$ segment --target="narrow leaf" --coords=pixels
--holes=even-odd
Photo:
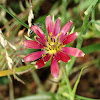
[[[51,100],[51,96],[47,95],[42,95],[44,94],[40,95],[36,95],[28,96],[20,98],[14,99],[17,100]]]
[[[94,99],[81,96],[77,95],[74,96],[79,100],[100,100],[100,99]]]
[[[77,80],[71,93],[71,96],[72,100],[74,100],[75,95],[77,87],[79,83],[82,73],[82,71],[88,66],[86,66],[82,68],[79,76]]]
[[[84,15],[89,15],[94,8],[98,1],[99,0],[94,0],[88,8],[84,13],[86,14]]]
[[[10,70],[8,70],[0,71],[0,77],[11,75],[13,75],[13,73],[18,74],[22,74],[28,71],[30,71],[31,68],[35,69],[35,67],[33,68],[34,65],[29,65],[20,67]]]
[[[21,11],[25,11],[25,9],[23,5],[22,1],[19,1],[19,4]]]
[[[82,51],[86,54],[92,53],[97,51],[100,50],[100,43],[96,43],[98,44],[94,44],[81,48]]]
[[[19,22],[21,23],[19,24],[21,24],[28,29],[29,29],[29,26],[20,20],[14,15],[10,12],[4,7],[0,4],[0,7],[3,9],[14,18]]]

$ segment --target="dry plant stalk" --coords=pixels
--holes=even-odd
[[[12,69],[13,62],[11,58],[10,58],[8,53],[7,50],[7,45],[8,45],[15,50],[16,50],[16,47],[14,46],[9,42],[5,39],[4,38],[2,34],[1,28],[0,30],[0,42],[4,49],[5,49],[6,57],[7,62],[9,69]]]
[[[34,19],[34,15],[32,10],[32,6],[31,6],[28,18],[28,23],[30,28],[32,25],[32,19]],[[29,32],[32,30],[28,29],[28,36],[30,36]]]

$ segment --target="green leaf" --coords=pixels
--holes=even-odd
[[[37,69],[34,67],[34,64],[30,64],[30,65],[23,66],[16,68],[2,71],[0,71],[0,77],[11,75],[18,74],[18,75],[23,74],[31,70],[32,69],[33,70]],[[50,66],[50,60],[49,60],[43,68],[46,67]]]
[[[0,71],[0,77],[11,75],[13,75],[13,72],[15,74],[19,74],[19,75],[27,72],[31,70],[32,69],[36,70],[35,69],[37,68],[33,67],[35,65],[26,65],[28,66],[24,66],[12,69],[11,71],[11,69],[9,70]]]
[[[86,11],[84,13],[85,15],[89,15],[91,13],[98,1],[99,0],[93,0],[93,1]]]
[[[23,84],[25,84],[24,81],[23,81],[15,74],[13,74],[13,75],[15,79]]]
[[[95,25],[96,29],[100,32],[100,25],[96,24],[99,23],[100,23],[100,20],[96,20]]]
[[[35,95],[24,97],[16,99],[14,100],[51,100],[51,96],[47,95],[42,95],[44,94],[40,95]]]
[[[25,11],[25,9],[23,5],[22,1],[19,1],[19,4],[21,11]]]
[[[84,97],[77,95],[74,96],[79,100],[100,100],[100,99],[95,99]]]
[[[92,53],[97,51],[100,50],[100,43],[96,43],[98,44],[94,44],[81,48],[82,51],[86,54]]]
[[[70,100],[74,100],[77,87],[79,83],[82,73],[82,71],[88,66],[86,66],[82,68],[78,79],[77,80],[71,93],[71,97],[72,99]]]
[[[28,29],[30,28],[28,25],[23,22],[10,12],[4,7],[0,4],[0,7],[3,9],[14,18],[19,22],[25,27]]]

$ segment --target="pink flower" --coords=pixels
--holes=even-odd
[[[60,26],[61,20],[62,19],[58,18],[54,25],[51,16],[47,16],[45,22],[48,33],[48,39],[45,35],[42,30],[38,26],[34,25],[31,27],[30,27],[32,31],[33,31],[39,36],[35,38],[36,40],[37,41],[30,40],[24,41],[23,44],[25,47],[33,49],[41,49],[41,51],[34,52],[26,56],[23,60],[24,62],[28,62],[37,60],[38,58],[38,61],[36,63],[37,68],[41,68],[45,65],[47,61],[51,59],[51,73],[54,78],[58,77],[59,73],[59,69],[58,62],[60,60],[64,62],[69,62],[70,60],[69,54],[70,55],[76,57],[83,57],[84,55],[84,53],[80,50],[76,48],[70,47],[65,47],[65,45],[73,41],[77,38],[77,34],[76,32],[69,35],[68,36],[68,31],[70,30],[72,23],[71,21],[67,21],[69,22],[67,23],[63,26],[61,30],[60,31]]]

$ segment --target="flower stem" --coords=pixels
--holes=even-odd
[[[31,74],[34,80],[38,86],[42,91],[46,91],[45,90],[37,74],[34,70],[31,70]]]
[[[67,85],[69,92],[70,94],[72,90],[70,83],[66,70],[66,67],[61,64],[62,66],[63,71]],[[61,61],[61,63],[62,63],[62,62]]]
[[[14,100],[14,95],[13,86],[13,82],[10,76],[8,74],[9,84],[9,100]]]
[[[92,12],[96,5],[98,1],[99,0],[94,0],[92,3],[84,13],[85,14],[84,19],[83,26],[82,24],[82,29],[78,37],[77,45],[76,48],[80,49],[82,45],[83,39],[84,34],[85,35],[87,30],[87,26],[89,22],[89,17],[91,12]],[[72,57],[70,64],[69,62],[68,73],[67,73],[69,76],[71,69],[72,69],[76,59],[76,57]],[[89,27],[88,26],[88,28],[89,28]]]
[[[66,13],[66,9],[68,5],[70,2],[70,0],[62,0],[62,10],[64,11],[61,11],[62,15],[62,23],[65,23],[65,19],[67,19]]]

